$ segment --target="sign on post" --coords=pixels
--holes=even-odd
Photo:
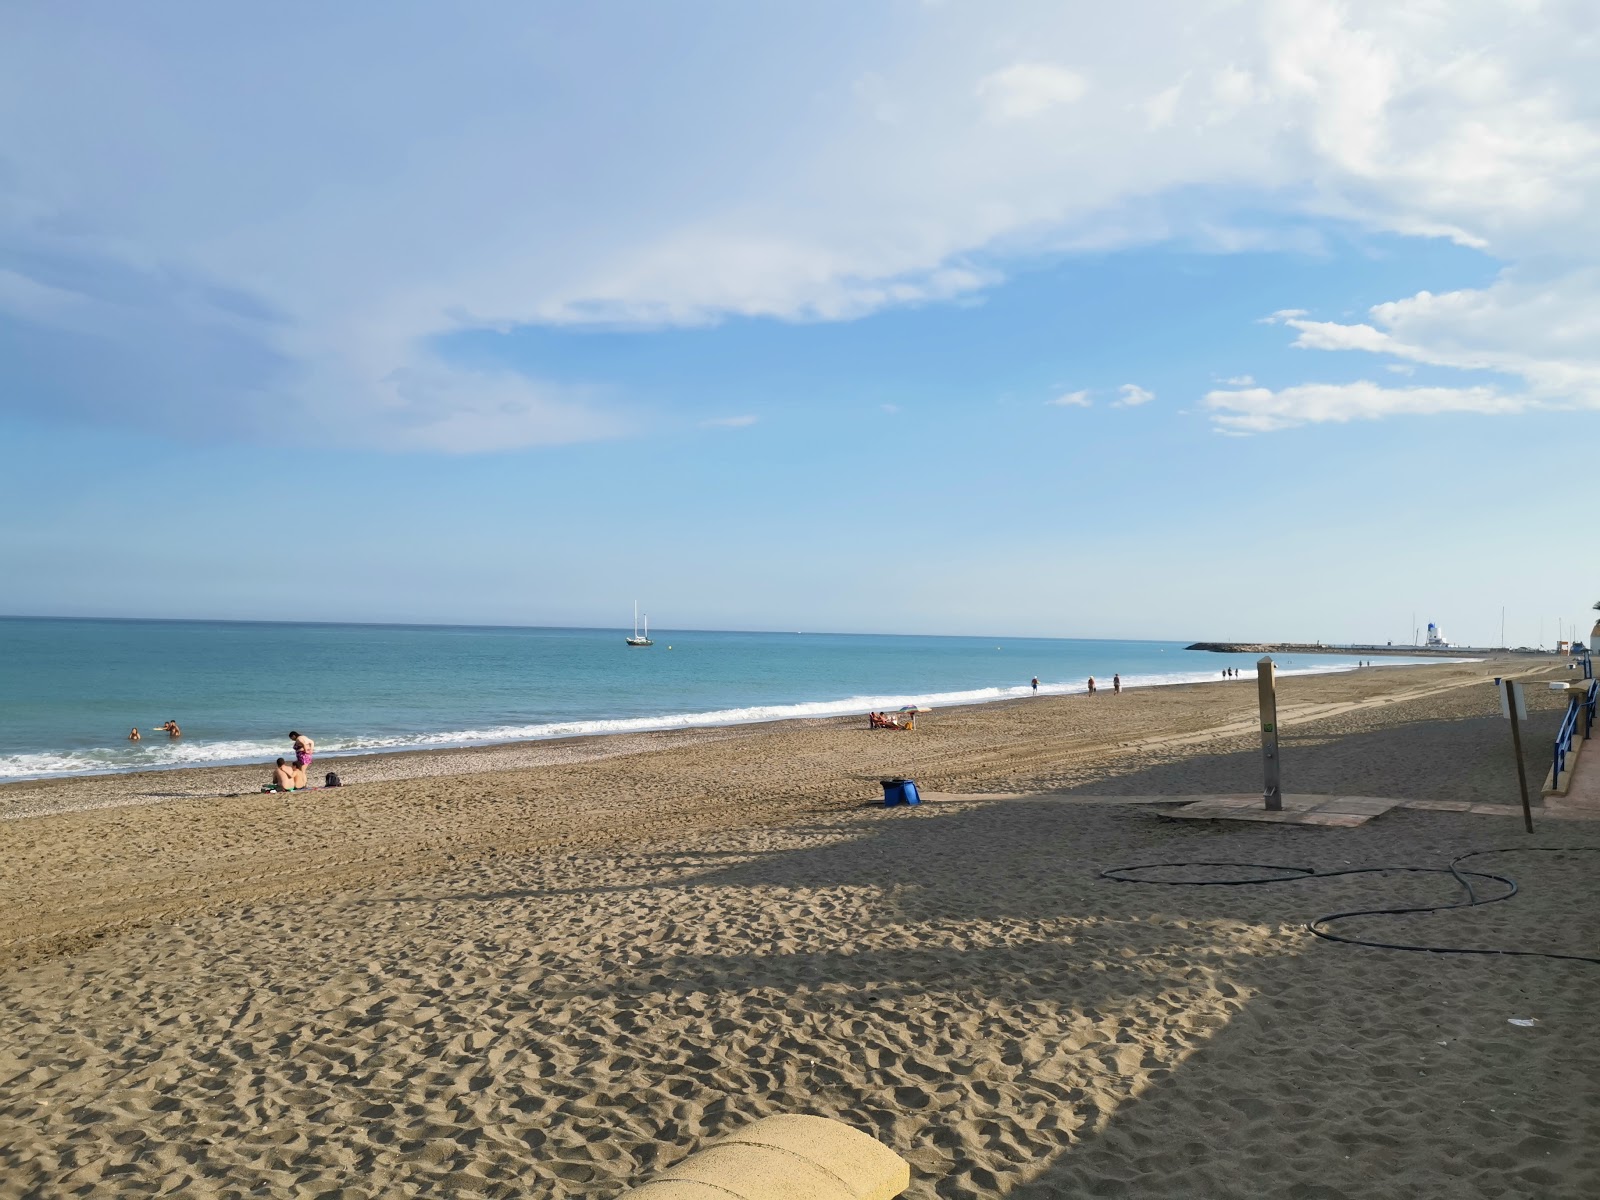
[[[1511,703],[1508,699],[1508,695],[1514,698],[1517,719],[1521,721],[1527,721],[1527,713],[1524,686],[1509,679],[1503,679],[1500,694],[1501,713],[1504,718],[1511,718]]]
[[[1282,803],[1275,690],[1275,665],[1270,656],[1263,656],[1258,662],[1258,689],[1260,706],[1264,773],[1264,805],[1268,811],[1281,811]]]

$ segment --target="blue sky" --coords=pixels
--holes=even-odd
[[[901,2],[826,5],[286,5],[259,16],[198,5],[12,6],[0,20],[0,101],[29,117],[0,129],[0,499],[17,518],[0,531],[0,612],[577,624],[624,622],[637,595],[659,626],[1171,637],[1407,638],[1413,612],[1463,639],[1524,641],[1584,615],[1600,580],[1574,544],[1563,481],[1600,425],[1600,101],[1590,86],[1600,47],[1582,4],[1140,3],[1132,8]]]

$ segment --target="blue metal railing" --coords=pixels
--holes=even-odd
[[[1583,705],[1579,698],[1574,696],[1569,706],[1556,736],[1554,744],[1553,771],[1551,786],[1558,786],[1565,767],[1566,759],[1576,728],[1578,714]]]
[[[1552,786],[1558,785],[1574,738],[1578,733],[1580,714],[1584,719],[1582,738],[1589,738],[1596,717],[1597,695],[1600,695],[1600,681],[1591,678],[1588,687],[1584,692],[1573,695],[1554,742]]]

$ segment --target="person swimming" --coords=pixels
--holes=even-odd
[[[137,742],[141,741],[141,737],[139,729],[133,726],[127,739],[132,742]]]

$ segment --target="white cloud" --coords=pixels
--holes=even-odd
[[[1088,390],[1079,390],[1065,393],[1046,401],[1048,405],[1064,407],[1087,407],[1091,405],[1090,394]]]
[[[325,427],[325,432],[342,442],[370,439],[383,448],[398,450],[438,450],[450,453],[473,453],[596,440],[619,436],[627,428],[618,418],[607,416],[584,403],[584,398],[511,372],[473,372],[433,364],[395,371],[384,384],[381,409],[356,409],[345,414],[346,421],[359,422],[360,428]]]
[[[1143,405],[1155,399],[1154,393],[1136,384],[1129,383],[1119,386],[1119,397],[1113,404],[1118,407],[1134,407]]]
[[[1073,104],[1085,94],[1088,84],[1081,75],[1067,68],[1047,63],[1030,62],[1014,64],[984,76],[974,90],[993,118],[1008,121],[1034,117],[1058,106]]]
[[[1219,430],[1230,433],[1263,433],[1311,423],[1373,420],[1396,415],[1433,415],[1443,413],[1505,414],[1521,411],[1530,405],[1524,398],[1504,395],[1489,387],[1454,388],[1444,387],[1386,388],[1369,381],[1344,384],[1307,384],[1277,390],[1257,388],[1234,391],[1211,390],[1202,401]]]
[[[758,420],[757,416],[748,414],[706,419],[699,423],[705,428],[745,428],[756,424]]]
[[[1483,247],[1516,268],[1491,288],[1397,301],[1358,325],[1297,329],[1306,346],[1354,346],[1414,365],[1467,366],[1522,379],[1539,403],[1578,403],[1592,385],[1588,351],[1557,334],[1600,310],[1600,91],[1593,87],[1592,4],[1421,3],[1152,0],[1131,32],[1125,9],[1055,4],[901,6],[844,46],[827,12],[752,7],[720,42],[593,7],[554,34],[530,8],[485,0],[459,21],[352,2],[317,30],[209,11],[160,36],[136,6],[110,6],[86,23],[59,6],[29,6],[9,17],[0,48],[0,104],[35,116],[0,128],[0,309],[21,351],[0,364],[0,404],[21,404],[33,379],[54,381],[57,412],[96,423],[156,412],[195,432],[258,437],[291,423],[373,445],[528,444],[624,434],[637,424],[592,389],[460,367],[446,348],[452,334],[536,325],[705,325],[733,316],[842,321],[896,305],[970,300],[1027,256],[1194,237],[1222,251],[1291,238],[1294,225],[1327,218]],[[397,379],[422,379],[434,412],[399,398]]]
[[[1313,320],[1298,311],[1276,314],[1271,319],[1296,331],[1295,348],[1324,351],[1356,351],[1385,357],[1388,371],[1409,376],[1420,365],[1487,374],[1494,380],[1481,386],[1458,389],[1409,388],[1383,392],[1397,412],[1505,412],[1537,407],[1600,409],[1600,268],[1586,267],[1551,276],[1508,270],[1489,287],[1436,294],[1423,291],[1407,299],[1378,304],[1369,311],[1373,322],[1343,323]],[[1461,402],[1424,406],[1449,394]],[[1312,416],[1309,420],[1346,418]],[[1385,415],[1376,407],[1368,415]]]
[[[1147,130],[1155,131],[1170,126],[1174,122],[1185,81],[1181,81],[1152,95],[1142,103],[1142,107],[1145,114]]]
[[[1249,387],[1254,385],[1255,381],[1253,377],[1249,375],[1243,375],[1227,378],[1221,381],[1225,384],[1232,387]]]

